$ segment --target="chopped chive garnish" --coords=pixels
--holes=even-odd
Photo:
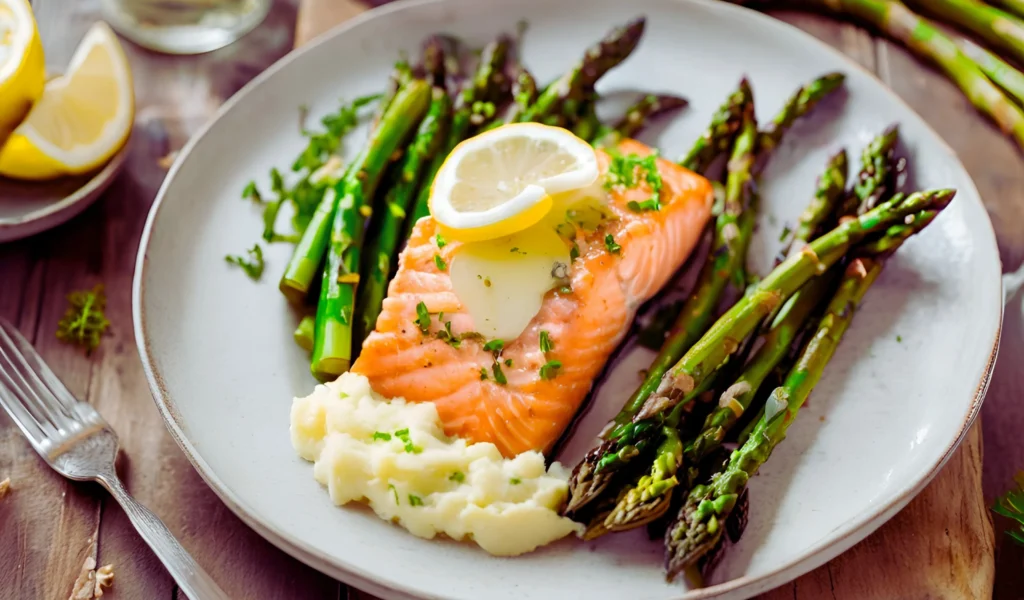
[[[540,368],[540,376],[542,379],[549,380],[555,377],[562,366],[561,362],[557,360],[550,360]]]
[[[422,506],[423,502],[421,498],[412,494],[408,495],[410,506]]]
[[[390,441],[392,436],[386,432],[378,432],[380,431],[374,433],[372,438],[374,441],[379,440],[386,441]]]
[[[422,333],[427,333],[429,330],[431,322],[430,316],[425,303],[421,301],[416,305],[417,317],[416,322]]]
[[[485,344],[483,348],[486,351],[494,353],[500,353],[503,349],[504,342],[500,339],[492,339]]]
[[[399,430],[395,431],[395,436],[399,438],[399,439],[403,439],[409,436],[409,428]]]
[[[465,479],[465,475],[461,472],[457,471],[452,473],[448,480],[462,483]]]
[[[503,385],[507,385],[507,380],[503,372],[499,363],[495,362],[492,366],[492,370],[495,381],[499,384]]]
[[[545,353],[552,351],[554,346],[550,339],[549,333],[545,330],[541,330],[539,336],[539,342],[540,350]]]
[[[632,201],[627,202],[627,206],[631,211],[639,213],[650,211],[657,211],[661,209],[660,201],[656,198],[651,198],[642,202]]]
[[[579,248],[577,244],[573,243],[570,249],[570,256],[571,262],[579,258],[580,254]]]
[[[786,226],[784,226],[780,234],[779,241],[785,241],[791,233],[791,231],[787,224]]]
[[[504,364],[509,367],[511,367],[513,362],[511,358],[507,358],[509,359],[505,359]]]
[[[396,504],[400,504],[399,497],[396,489],[394,485],[389,483],[388,488],[388,489],[393,493]]]
[[[437,268],[442,271],[445,271],[447,267],[446,263],[439,254],[434,254],[434,262]]]
[[[521,483],[522,482],[521,478],[517,477],[513,477],[508,481],[513,485],[517,485]]]
[[[621,247],[615,240],[612,234],[607,234],[604,240],[605,246],[610,253],[615,254],[619,254],[621,251]]]
[[[447,243],[446,241],[441,234],[437,234],[435,237],[435,241],[438,248],[443,248]]]
[[[488,378],[488,376],[486,368],[481,367],[480,370],[480,380],[485,382]]]

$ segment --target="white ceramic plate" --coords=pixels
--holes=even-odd
[[[385,598],[517,599],[569,597],[652,599],[749,596],[800,575],[842,552],[882,524],[919,492],[950,455],[978,411],[996,351],[1001,316],[1000,267],[991,226],[973,184],[951,150],[919,118],[880,83],[829,48],[782,23],[732,5],[694,0],[517,0],[425,0],[378,9],[281,61],[235,96],[208,127],[187,146],[164,185],[146,226],[136,271],[134,309],[140,351],[155,397],[173,435],[210,485],[241,518],[274,543],[310,565]],[[848,73],[848,96],[796,127],[767,172],[763,192],[766,207],[754,249],[761,272],[769,265],[782,224],[793,220],[806,203],[827,155],[844,145],[855,155],[868,139],[893,121],[900,123],[918,187],[953,186],[960,191],[955,201],[923,235],[910,241],[891,262],[871,293],[805,412],[751,486],[752,514],[743,540],[729,552],[705,590],[688,592],[663,580],[660,544],[646,541],[644,533],[612,536],[588,546],[571,539],[517,559],[495,559],[468,544],[421,540],[361,509],[335,507],[290,446],[288,428],[291,398],[312,390],[306,358],[290,339],[295,318],[275,288],[289,248],[272,248],[265,280],[256,286],[221,258],[250,246],[260,231],[259,214],[238,196],[245,183],[276,165],[287,165],[303,144],[294,126],[297,107],[307,103],[315,115],[336,106],[338,100],[379,90],[399,49],[414,53],[425,35],[444,30],[480,45],[525,17],[529,22],[523,58],[542,81],[555,76],[610,27],[643,13],[648,16],[647,34],[634,56],[600,83],[603,92],[658,89],[682,93],[691,100],[691,109],[648,137],[672,157],[684,151],[743,73],[752,78],[760,118],[768,118],[798,85],[831,69]],[[571,464],[637,381],[636,372],[651,355],[638,352],[627,356],[602,390],[563,457]]]
[[[127,146],[96,172],[80,176],[63,178],[52,181],[34,182],[17,181],[0,177],[0,242],[6,242],[31,236],[62,224],[80,213],[97,199],[108,188],[122,168],[128,153]]]

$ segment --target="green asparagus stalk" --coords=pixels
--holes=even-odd
[[[921,57],[934,63],[958,86],[976,108],[989,117],[1024,150],[1024,111],[1007,98],[999,88],[989,80],[981,69],[966,55],[961,51],[955,42],[929,22],[913,12],[898,0],[799,0],[801,5],[843,16],[847,15],[861,20],[906,46]],[[735,0],[741,3],[753,3],[746,0]]]
[[[597,145],[612,147],[622,139],[635,137],[652,120],[667,113],[681,109],[687,106],[688,102],[685,98],[673,95],[663,94],[649,94],[642,97],[627,109],[624,115],[607,132],[603,132],[598,136]]]
[[[628,57],[637,46],[644,32],[646,19],[638,18],[610,32],[597,44],[588,49],[576,65],[542,92],[535,103],[518,118],[520,122],[536,121],[552,125],[565,125],[567,115],[578,114],[582,104],[592,93],[597,80]]]
[[[995,83],[1020,104],[1024,105],[1024,74],[1008,63],[970,40],[963,38],[954,38],[962,52],[977,64],[980,69]]]
[[[423,50],[423,69],[426,80],[435,87],[445,88],[447,79],[446,50],[446,44],[445,39],[440,36],[432,36],[425,42]]]
[[[512,84],[512,94],[513,102],[503,121],[496,121],[492,126],[500,126],[501,124],[517,122],[521,117],[537,99],[538,93],[537,82],[531,73],[524,67],[520,65],[518,68]]]
[[[788,259],[757,284],[713,325],[703,337],[666,373],[654,394],[650,396],[635,418],[648,419],[669,411],[714,372],[738,347],[739,343],[769,314],[812,277],[826,270],[838,261],[853,245],[874,233],[883,231],[891,225],[924,210],[941,210],[951,201],[954,194],[953,190],[934,190],[916,193],[906,198],[893,199],[858,217],[847,220],[828,233],[815,240],[802,251]]]
[[[471,82],[461,91],[455,100],[449,133],[446,142],[433,157],[425,170],[409,224],[414,225],[420,218],[429,215],[429,204],[430,188],[437,173],[444,161],[457,144],[469,136],[473,125],[474,109],[492,102],[496,94],[495,87],[504,80],[503,68],[507,58],[510,42],[508,38],[502,36],[487,45],[481,54],[480,62]]]
[[[452,102],[444,88],[434,86],[428,111],[417,128],[412,144],[395,167],[397,174],[395,184],[388,189],[382,205],[383,209],[371,222],[369,247],[365,255],[357,304],[360,316],[357,339],[362,340],[374,329],[390,279],[393,259],[406,236],[404,227],[408,211],[412,210],[424,166],[437,152],[441,144],[446,140]]]
[[[685,569],[694,565],[718,544],[724,530],[723,526],[749,479],[769,457],[773,449],[785,436],[786,431],[820,377],[853,316],[855,310],[881,270],[881,263],[872,259],[856,259],[849,267],[816,332],[782,386],[773,391],[766,403],[766,412],[745,444],[732,455],[727,466],[713,477],[710,484],[695,486],[689,495],[678,520],[669,527],[665,539],[667,552],[666,565],[669,581]]]
[[[697,140],[686,155],[679,161],[682,166],[694,172],[701,173],[705,172],[716,157],[729,150],[742,124],[742,119],[748,105],[752,104],[752,93],[748,80],[744,77],[740,83],[738,89],[730,95],[723,105],[716,111],[708,127]]]
[[[1014,16],[999,9],[974,0],[908,0],[911,6],[953,26],[974,34],[993,46],[999,48],[1019,62],[1024,62],[1024,23]]]
[[[893,124],[870,142],[861,153],[861,166],[848,198],[841,207],[841,214],[862,214],[876,205],[880,199],[885,198],[892,193],[888,185],[894,162],[895,147],[898,141],[898,128]]]
[[[426,82],[414,80],[401,88],[385,112],[378,127],[344,179],[337,185],[335,191],[340,196],[331,229],[330,244],[317,311],[311,371],[321,382],[347,371],[353,355],[353,333],[356,289],[359,281],[360,251],[363,245],[365,219],[372,213],[371,203],[375,190],[393,154],[407,138],[426,111],[430,100],[431,88]]]
[[[829,158],[825,171],[818,179],[817,189],[811,202],[800,216],[793,233],[788,249],[783,255],[788,255],[799,251],[813,239],[817,236],[817,232],[836,210],[845,193],[848,170],[848,163],[846,151],[841,150]]]
[[[992,3],[1001,7],[1008,12],[1020,19],[1024,19],[1024,0],[993,0]]]
[[[580,109],[579,114],[575,116],[571,126],[574,134],[581,139],[593,143],[599,134],[602,126],[597,116],[596,109],[596,94],[593,98],[583,103]]]
[[[313,343],[315,323],[315,318],[307,315],[302,318],[293,335],[296,344],[308,352],[312,352],[314,341]]]
[[[784,135],[793,125],[796,121],[810,112],[823,100],[842,87],[845,81],[845,76],[841,73],[829,73],[800,88],[787,102],[774,119],[765,128],[759,135],[758,144],[758,164],[755,170],[755,174],[759,174],[779,145]]]
[[[401,59],[396,62],[388,79],[388,83],[383,96],[378,104],[371,123],[371,129],[375,129],[378,125],[383,115],[393,100],[399,89],[413,79],[413,75],[412,68],[406,60]]]

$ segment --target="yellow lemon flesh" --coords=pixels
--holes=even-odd
[[[553,207],[552,196],[591,185],[598,177],[597,155],[590,145],[565,129],[530,123],[520,123],[502,126],[462,142],[449,155],[435,177],[430,196],[430,212],[447,237],[467,242],[488,240],[511,235],[524,230],[541,221]]]
[[[43,50],[28,0],[0,0],[0,147],[27,115],[34,104],[42,95],[45,81],[45,63]]]
[[[71,61],[67,73],[46,83],[42,96],[0,152],[0,175],[18,179],[39,180],[90,172],[106,163],[123,147],[129,136],[134,118],[134,99],[129,65],[117,38],[107,25],[101,22],[93,26],[82,40]]]

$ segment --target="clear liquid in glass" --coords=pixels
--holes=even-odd
[[[258,25],[267,15],[272,0],[102,0],[104,15],[109,24],[125,37],[142,46],[160,52],[175,54],[198,54],[218,49],[235,41]]]

